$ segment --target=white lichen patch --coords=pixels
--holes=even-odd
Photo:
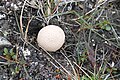
[[[31,53],[29,49],[28,48],[26,49],[22,49],[23,54],[25,58],[26,60],[28,55],[29,56]]]

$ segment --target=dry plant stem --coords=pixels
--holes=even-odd
[[[102,67],[104,63],[105,55],[109,52],[107,51],[106,53],[104,52],[103,53],[102,61],[98,71],[96,75],[98,76],[100,72],[102,69]],[[104,49],[103,47],[103,51],[104,51],[106,51]]]
[[[120,74],[113,76],[115,79],[115,77],[119,77],[120,75]],[[110,78],[112,78],[111,76]]]
[[[115,52],[120,54],[120,52],[108,45],[104,45]]]
[[[25,0],[23,5],[22,8],[20,18],[20,26],[21,36],[24,37],[23,27],[22,18],[24,8],[27,1],[28,0]]]
[[[9,65],[11,63],[5,62],[0,62],[0,66],[1,64],[5,65]]]
[[[66,3],[62,10],[62,14],[64,11],[67,6],[67,5]]]
[[[81,68],[83,67],[79,66],[76,62],[72,62],[85,74],[90,80],[94,80]]]
[[[65,45],[64,49],[65,49],[70,46],[76,46],[76,44],[68,44],[70,45]]]
[[[26,69],[25,65],[23,65],[24,70],[26,74],[29,79],[29,80],[33,80],[32,79],[29,75]]]
[[[112,70],[113,71],[111,68],[110,73],[112,80],[116,80],[115,79],[112,74]]]
[[[36,1],[31,2],[27,1],[28,5],[27,3],[26,5],[36,9],[40,8],[39,7],[35,2]]]
[[[47,0],[48,6],[48,11],[47,9],[48,13],[46,14],[51,15],[51,5],[50,0]]]
[[[40,10],[38,10],[37,13],[37,17],[34,18],[38,20],[40,21],[44,21],[42,22],[46,23],[45,19],[42,17]],[[39,20],[39,18],[40,18],[40,19]]]
[[[94,8],[85,14],[86,15],[87,15],[96,10],[97,10],[97,8],[106,3],[108,0],[104,0],[100,5],[100,3],[96,4],[95,8]]]
[[[32,17],[28,22],[25,33],[25,43],[27,40],[27,35],[29,27],[30,22],[31,22],[34,17],[33,15]]]
[[[59,13],[52,15],[51,15],[47,17],[49,20],[56,16],[58,16],[66,14],[72,13],[72,11],[67,11],[63,13]]]
[[[52,62],[53,61],[47,60],[57,69],[58,69],[63,73],[67,75],[65,72]]]
[[[66,1],[62,0],[64,1],[60,0],[58,1],[61,1],[59,5],[62,5],[70,3],[83,1],[85,0],[64,0]]]
[[[60,0],[59,1],[56,5],[55,3],[55,7],[51,13],[51,15],[50,16],[54,15],[56,12],[58,14],[59,13],[58,8],[60,1]],[[61,19],[57,14],[58,21],[61,21]],[[48,23],[49,21],[49,20],[53,18],[54,17],[48,17]]]
[[[75,80],[78,80],[77,72],[76,72],[74,67],[70,60],[68,58],[62,51],[60,51],[62,54],[66,59],[69,63],[73,71],[75,76],[74,77]],[[63,48],[62,50],[65,52],[65,50]]]
[[[57,10],[60,2],[60,0],[59,1],[57,4],[54,5],[56,5],[52,12],[52,16]]]
[[[113,25],[112,27],[113,33],[118,44],[119,46],[120,44],[120,43],[118,39],[118,36],[114,28],[113,29]]]
[[[32,79],[28,73],[26,69],[25,64],[22,65],[24,70],[26,74],[29,79],[29,80],[33,80]],[[23,47],[23,51],[24,49],[24,47],[26,43],[25,39],[23,42],[24,42]],[[25,56],[23,55],[24,60],[25,58]],[[22,38],[22,37],[21,36],[21,38]]]
[[[47,21],[47,17],[46,19],[45,14],[43,9],[42,2],[41,1],[37,2],[39,3],[40,7],[39,7],[43,16],[44,22],[48,24]]]
[[[17,15],[15,9],[14,11],[15,18],[16,20],[17,26],[20,32],[21,32],[21,30],[18,20]]]
[[[102,15],[104,11],[104,10],[103,8],[99,15],[95,20],[96,21],[100,20],[99,19]]]
[[[109,73],[107,76],[106,74],[106,78],[105,76],[104,80],[107,80],[110,75]]]
[[[113,26],[120,27],[120,25],[116,24],[112,22],[110,24]]]
[[[58,12],[58,6],[56,6],[56,8],[54,12],[49,15],[48,15],[48,17],[47,17],[47,24],[49,24],[49,21],[54,17],[54,15],[56,15],[57,18],[58,18],[58,21],[61,21],[60,17],[59,17],[59,15],[56,15],[56,14],[59,14],[59,12]],[[55,13],[57,13],[55,14]]]
[[[95,74],[91,71],[84,67],[82,67],[83,69],[93,75]]]
[[[73,24],[62,21],[59,21],[60,23],[73,27]],[[74,24],[74,26],[80,26],[75,24]]]
[[[74,34],[70,27],[67,27],[72,34],[77,41],[77,36],[75,34],[75,32]]]
[[[19,62],[17,61],[11,60],[6,58],[2,56],[0,56],[0,58],[4,59],[12,63],[12,62],[15,63],[19,64]]]
[[[95,64],[94,69],[94,80],[96,78],[96,74],[97,68],[97,64]],[[96,45],[95,52],[95,60],[96,62],[96,57],[98,46],[99,45]]]

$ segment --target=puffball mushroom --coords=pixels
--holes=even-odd
[[[37,38],[38,46],[42,47],[43,48],[48,51],[53,52],[54,52],[61,48],[65,41],[65,34],[63,30],[58,26],[54,25],[49,25],[47,26],[42,28],[39,32]]]

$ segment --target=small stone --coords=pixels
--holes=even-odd
[[[12,45],[7,39],[1,36],[0,37],[0,46],[8,45]]]

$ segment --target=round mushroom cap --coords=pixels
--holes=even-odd
[[[38,34],[37,39],[38,45],[48,51],[53,52],[54,52],[61,48],[65,41],[65,34],[63,30],[59,27],[55,25],[49,25],[45,27],[40,30]]]

